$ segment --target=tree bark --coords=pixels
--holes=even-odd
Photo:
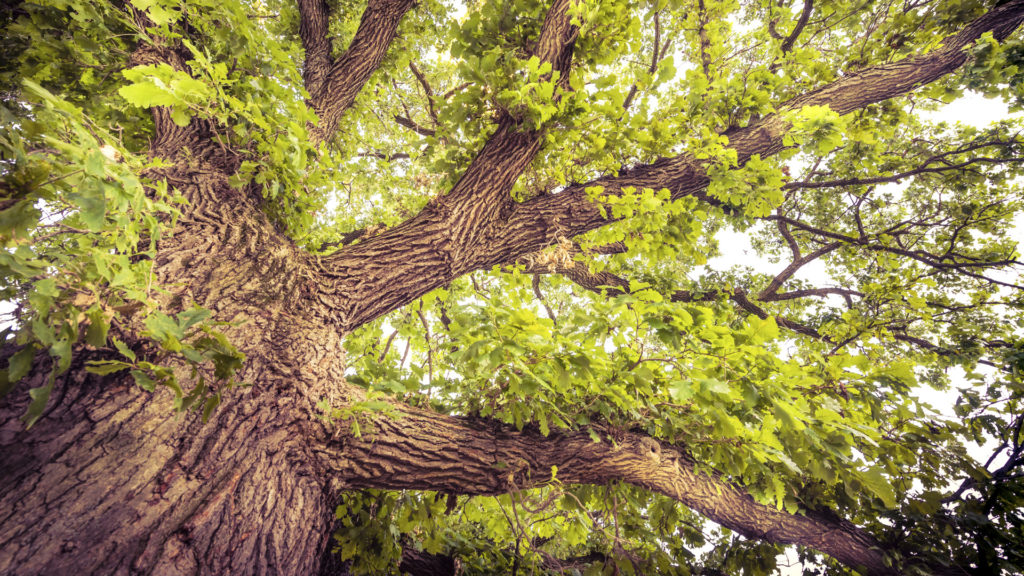
[[[344,380],[343,336],[349,331],[471,271],[503,263],[607,223],[586,199],[585,186],[669,188],[675,197],[700,193],[708,181],[701,166],[688,156],[662,160],[619,177],[604,179],[518,205],[507,202],[507,191],[539,147],[537,134],[519,129],[506,119],[456,187],[407,223],[323,259],[305,254],[270,224],[253,201],[227,184],[233,159],[198,156],[162,174],[191,201],[173,236],[162,241],[155,266],[157,283],[169,290],[162,307],[169,314],[198,303],[228,323],[223,332],[248,357],[239,378],[253,386],[229,391],[207,423],[194,413],[174,413],[170,392],[144,393],[123,379],[90,375],[82,369],[88,350],[58,383],[46,415],[28,432],[20,422],[29,388],[42,383],[45,361],[0,407],[0,574],[311,574],[319,565],[331,523],[332,493],[360,487],[442,490],[454,494],[494,494],[528,488],[548,479],[553,464],[565,483],[627,482],[667,495],[748,537],[809,546],[872,574],[889,574],[876,541],[854,526],[817,517],[787,514],[759,503],[725,479],[698,472],[693,461],[650,438],[620,433],[613,442],[594,443],[583,434],[542,435],[398,406],[399,418],[376,418],[372,435],[358,439],[319,417],[319,403],[339,408],[360,397]],[[304,23],[309,90],[321,118],[324,139],[381,59],[409,2],[371,2],[351,49],[328,69],[331,43],[322,40],[324,3],[303,4],[315,18]],[[1014,0],[997,7],[931,54],[863,71],[792,101],[787,107],[826,103],[840,114],[905,92],[950,72],[964,62],[963,47],[988,29],[1002,39],[1024,19],[1024,0]],[[778,152],[786,124],[776,116],[728,135],[743,159]],[[556,13],[551,13],[535,52],[567,71],[575,31]],[[196,138],[195,130],[174,137],[158,136],[160,150],[172,152],[177,138]]]
[[[801,544],[825,553],[849,566],[866,568],[870,574],[894,573],[884,564],[882,547],[874,538],[851,524],[815,516],[792,515],[758,502],[741,488],[716,475],[700,471],[696,463],[686,455],[647,436],[619,431],[604,431],[602,442],[596,442],[586,433],[552,434],[546,437],[528,429],[521,432],[495,422],[449,417],[408,407],[401,407],[395,416],[377,418],[364,438],[339,437],[325,445],[323,461],[330,467],[332,480],[338,489],[373,488],[431,490],[452,494],[497,495],[540,486],[551,480],[552,466],[557,466],[557,480],[565,484],[605,484],[616,481],[630,483],[673,498],[723,526],[748,537],[781,544]]]
[[[25,408],[27,387],[40,385],[46,370],[39,370],[0,406],[0,565],[0,574],[263,574],[309,574],[316,570],[332,518],[331,496],[325,491],[322,469],[310,447],[313,440],[327,438],[314,406],[319,401],[340,402],[336,383],[345,381],[342,337],[301,294],[309,290],[308,259],[273,228],[255,206],[232,190],[225,176],[209,167],[170,170],[166,177],[188,196],[191,204],[174,235],[162,243],[156,265],[157,281],[172,291],[163,304],[169,314],[197,303],[214,311],[218,319],[234,323],[223,331],[248,357],[239,379],[253,386],[230,390],[205,424],[197,413],[175,413],[169,392],[146,393],[120,378],[99,377],[83,371],[84,350],[76,367],[58,381],[50,408],[36,426],[26,431],[19,419]]]

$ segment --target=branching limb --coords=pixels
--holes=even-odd
[[[791,251],[794,261],[801,258],[801,252],[798,244],[796,240],[789,229],[788,225],[782,220],[777,220],[776,222],[780,233],[783,237]],[[781,215],[781,208],[776,212]]]
[[[399,21],[413,5],[413,0],[370,0],[348,49],[335,61],[331,62],[330,53],[331,42],[327,35],[327,6],[322,0],[300,0],[300,33],[306,53],[304,80],[310,95],[310,101],[319,118],[319,124],[311,131],[314,141],[326,141],[332,136],[344,111],[351,106],[362,87],[380,64],[396,34]]]
[[[705,191],[709,178],[700,160],[686,154],[634,168],[625,173],[570,186],[557,193],[541,195],[517,206],[508,199],[511,187],[539,147],[538,136],[501,126],[450,193],[430,202],[421,214],[367,241],[348,247],[323,260],[323,277],[318,289],[322,301],[360,302],[360,306],[338,307],[336,321],[341,329],[351,329],[407,303],[429,291],[471,271],[512,263],[564,240],[607,225],[610,221],[590,198],[586,188],[601,187],[605,195],[618,194],[626,187],[668,189],[673,199],[692,195],[717,204]],[[956,70],[968,57],[962,49],[987,31],[997,40],[1005,39],[1024,19],[1024,0],[1011,0],[997,6],[945,40],[941,48],[895,62],[864,69],[778,106],[780,110],[797,109],[807,105],[827,105],[839,115],[907,92]],[[748,127],[731,129],[727,135],[741,165],[755,153],[765,157],[780,152],[788,125],[779,115],[764,117]],[[548,15],[537,52],[568,66],[576,31],[563,11],[569,0],[557,0]],[[392,281],[395,277],[418,279],[413,285]],[[860,242],[845,236],[831,240]]]
[[[894,573],[884,565],[881,545],[865,532],[848,523],[814,514],[793,515],[754,500],[745,490],[723,477],[698,471],[695,461],[650,437],[630,433],[618,434],[615,443],[593,441],[586,432],[554,433],[546,437],[529,430],[522,431],[492,422],[455,418],[399,405],[400,415],[375,419],[376,433],[359,438],[345,437],[343,445],[325,447],[322,460],[341,488],[365,488],[435,490],[453,494],[494,495],[535,487],[547,481],[552,466],[558,466],[558,479],[565,484],[604,484],[614,481],[626,482],[671,497],[719,524],[745,536],[780,544],[798,544],[814,548],[850,566],[866,566],[872,575]]]
[[[600,178],[586,183],[570,186],[557,194],[539,196],[521,206],[510,219],[507,244],[501,247],[502,253],[514,250],[524,253],[534,252],[555,242],[556,235],[573,237],[605,225],[608,221],[589,199],[586,189],[599,186],[608,194],[616,194],[626,187],[659,189],[668,188],[674,198],[693,196],[715,203],[703,193],[709,181],[701,162],[688,154],[671,158],[665,158],[648,165],[638,166],[621,176]],[[791,110],[813,105],[826,105],[840,115],[908,92],[921,85],[929,83],[955,70],[965,62],[967,56],[963,49],[983,33],[991,31],[996,39],[1005,39],[1024,19],[1024,1],[1012,0],[996,7],[967,26],[960,32],[945,39],[940,49],[894,62],[868,68],[793,99],[780,106],[780,110]],[[770,115],[746,127],[729,129],[729,147],[735,150],[741,164],[755,154],[765,157],[778,153],[783,147],[783,137],[789,127],[779,115]],[[517,229],[529,229],[531,234],[518,234]]]
[[[799,20],[792,31],[783,42],[779,49],[785,54],[790,51],[798,37],[806,26],[813,11],[813,0],[804,0],[804,5]]]
[[[541,142],[540,132],[526,129],[517,118],[503,113],[497,129],[451,191],[442,198],[441,202],[452,209],[471,206],[482,211],[479,217],[484,222],[492,222],[502,211],[507,212],[512,206],[511,188],[539,150]],[[552,63],[552,73],[558,72],[558,85],[562,90],[567,89],[574,45],[579,28],[572,24],[569,9],[572,4],[571,0],[555,0],[549,9],[532,53],[543,63]]]

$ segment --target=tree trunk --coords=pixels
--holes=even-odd
[[[340,334],[317,320],[320,316],[299,293],[308,288],[307,258],[275,231],[252,203],[230,188],[223,174],[211,169],[178,170],[167,174],[170,182],[186,193],[193,204],[173,236],[162,242],[156,266],[158,281],[172,291],[163,305],[168,314],[198,304],[214,311],[217,319],[234,323],[222,331],[248,356],[239,379],[254,386],[230,390],[205,424],[197,412],[175,413],[169,392],[145,393],[127,379],[85,373],[83,360],[57,382],[48,413],[28,432],[19,419],[25,408],[27,387],[40,385],[47,374],[40,368],[0,408],[0,569],[0,574],[311,574],[318,567],[333,512],[309,441],[328,433],[315,414],[318,400],[337,401],[329,383],[343,382],[344,356]]]
[[[47,362],[41,357],[35,372],[0,404],[0,574],[312,574],[318,569],[331,523],[331,490],[362,487],[432,489],[461,494],[490,494],[519,490],[546,480],[554,464],[563,483],[625,481],[664,494],[749,537],[810,546],[873,574],[890,574],[872,537],[845,522],[787,514],[759,503],[725,479],[697,472],[692,462],[650,438],[623,434],[611,442],[593,443],[585,433],[545,437],[490,423],[472,422],[399,406],[400,418],[379,418],[373,434],[354,439],[318,416],[320,402],[339,408],[359,395],[344,382],[343,334],[469,271],[507,262],[608,223],[584,193],[587,186],[602,185],[611,194],[627,186],[669,188],[674,197],[702,194],[708,178],[698,162],[684,155],[515,205],[506,198],[509,188],[537,150],[536,136],[501,128],[450,194],[437,198],[418,217],[323,260],[300,251],[268,222],[253,199],[233,189],[226,180],[236,160],[198,150],[203,144],[201,125],[178,130],[158,108],[155,155],[171,157],[187,142],[194,160],[161,174],[190,201],[174,235],[162,240],[155,265],[156,283],[169,291],[162,301],[163,312],[173,313],[199,304],[227,323],[222,332],[248,357],[238,378],[253,386],[229,390],[207,423],[197,413],[175,413],[170,392],[145,393],[123,378],[92,376],[83,369],[90,352],[82,350],[73,369],[58,379],[47,414],[28,432],[19,420],[28,401],[26,390],[44,383]],[[827,104],[840,113],[910,91],[959,67],[966,58],[961,49],[987,30],[1004,39],[1024,17],[1024,1],[1014,0],[998,6],[932,53],[852,74],[787,105]],[[359,29],[356,55],[324,68],[330,45],[314,36],[326,32],[322,1],[299,2],[305,20],[302,35],[317,73],[306,79],[325,126],[333,126],[386,50],[401,16],[413,4],[405,0],[371,2]],[[728,135],[740,158],[777,152],[788,125],[774,116]],[[538,43],[538,53],[567,66],[574,34],[569,19],[551,16],[544,29],[563,30],[559,44]],[[141,51],[136,62],[175,60],[168,49]]]

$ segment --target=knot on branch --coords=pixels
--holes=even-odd
[[[660,443],[651,438],[645,437],[640,437],[634,446],[634,448],[638,456],[649,459],[654,464],[660,463],[662,456],[662,449]]]
[[[520,487],[528,486],[531,476],[531,468],[529,462],[523,459],[517,459],[516,461],[510,462],[502,477],[500,478],[500,482],[505,490],[513,492],[520,490]]]

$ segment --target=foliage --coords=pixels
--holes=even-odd
[[[168,386],[181,409],[214,410],[244,360],[209,311],[184,302],[172,314],[152,275],[158,244],[172,232],[183,201],[166,175],[167,163],[145,154],[153,133],[152,109],[165,106],[178,126],[207,121],[223,146],[239,154],[233,187],[258,193],[271,220],[310,253],[329,255],[351,229],[395,227],[452,187],[505,114],[542,135],[542,148],[511,191],[518,203],[665,157],[688,153],[709,173],[707,196],[672,199],[668,190],[589,188],[589,197],[613,223],[538,254],[546,270],[518,262],[472,273],[348,334],[349,382],[368,389],[368,400],[328,415],[347,421],[354,436],[374,434],[366,415],[393,416],[386,398],[549,435],[581,430],[598,440],[609,430],[642,432],[678,448],[771,506],[798,515],[827,509],[869,530],[909,561],[939,563],[955,558],[999,574],[1024,570],[1022,402],[1024,398],[1024,290],[1020,282],[1021,122],[1017,116],[983,127],[932,121],[920,114],[975,90],[1021,109],[1023,40],[980,38],[963,69],[914,93],[841,116],[824,105],[784,110],[788,99],[872,65],[923,52],[993,4],[974,0],[897,4],[833,0],[814,3],[814,18],[786,50],[783,39],[797,26],[802,6],[771,1],[579,0],[572,11],[580,32],[567,82],[529,53],[549,4],[532,0],[486,0],[454,6],[424,1],[402,22],[398,39],[329,143],[309,139],[317,120],[303,86],[298,17],[291,2],[132,0],[137,19],[112,2],[37,0],[3,12],[2,197],[0,201],[0,294],[15,308],[3,340],[19,347],[0,376],[0,393],[7,393],[41,357],[52,366],[46,381],[34,382],[27,425],[41,416],[54,383],[87,350],[93,374],[127,373],[146,391]],[[740,538],[665,497],[628,485],[567,486],[552,472],[541,487],[494,497],[375,491],[345,494],[338,510],[337,552],[359,573],[395,572],[404,548],[458,556],[466,574],[558,571],[561,562],[582,574],[772,573],[781,547]],[[740,159],[729,145],[729,130],[780,112],[789,127],[780,155]],[[138,45],[163,42],[181,47],[188,69],[129,60]],[[332,0],[332,34],[348,39],[358,25],[362,4]],[[751,263],[721,266],[723,230],[751,238]],[[558,271],[623,277],[624,285],[579,286]],[[802,550],[813,571],[848,573],[835,562]]]

